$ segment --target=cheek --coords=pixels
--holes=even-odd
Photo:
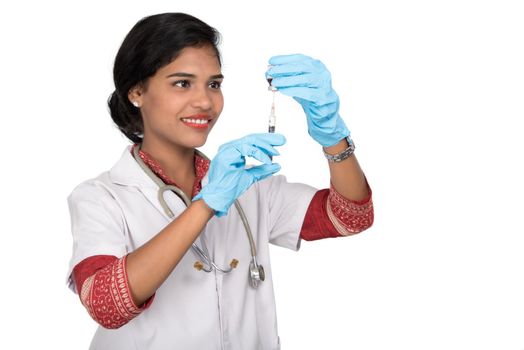
[[[147,103],[147,111],[150,116],[156,119],[160,118],[161,119],[166,117],[166,116],[178,113],[181,108],[181,99],[174,97],[164,93],[165,94],[156,94],[148,96]]]
[[[214,103],[215,109],[217,114],[220,114],[222,112],[224,105],[224,99],[222,94],[218,94],[215,99]]]

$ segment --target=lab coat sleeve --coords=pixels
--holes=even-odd
[[[90,180],[80,185],[74,189],[68,199],[71,221],[71,229],[73,237],[73,251],[67,276],[69,288],[77,293],[72,274],[73,268],[80,262],[89,257],[97,255],[108,255],[118,257],[123,257],[126,253],[125,226],[122,213],[115,198],[107,188],[100,182],[96,180]]]
[[[266,197],[266,203],[268,212],[269,230],[269,242],[276,245],[294,250],[298,250],[300,246],[300,233],[306,212],[311,201],[317,190],[309,185],[298,183],[288,183],[285,177],[281,175],[276,175],[260,183],[260,189]]]

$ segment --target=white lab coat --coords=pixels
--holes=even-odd
[[[239,260],[238,268],[228,274],[198,271],[192,266],[198,258],[190,249],[158,290],[151,306],[127,324],[116,330],[110,330],[99,327],[92,341],[91,349],[129,350],[160,349],[236,350],[279,349],[274,296],[268,243],[297,250],[300,244],[299,234],[307,208],[316,190],[308,185],[288,183],[283,175],[270,177],[251,186],[239,199],[247,217],[256,243],[258,262],[264,266],[266,278],[255,291],[249,284],[248,267],[251,260],[249,241],[239,215],[233,205],[225,217],[212,217],[197,241],[199,245],[203,239],[215,263],[226,268],[233,257]],[[164,212],[157,199],[158,188],[135,161],[128,146],[121,158],[111,170],[76,187],[68,198],[70,209],[74,246],[68,274],[70,288],[76,290],[71,276],[72,268],[85,258],[95,255],[112,255],[121,257],[140,247],[166,226],[171,220]],[[165,193],[166,201],[177,217],[186,207],[174,193]],[[207,183],[207,176],[202,182]]]

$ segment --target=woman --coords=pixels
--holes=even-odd
[[[287,183],[283,176],[271,176],[281,168],[270,159],[279,152],[274,148],[286,142],[281,134],[254,134],[223,144],[211,163],[194,149],[204,144],[223,107],[221,63],[218,48],[219,33],[195,17],[179,13],[166,13],[145,18],[138,22],[127,35],[115,59],[114,72],[115,91],[109,101],[111,115],[118,128],[135,144],[128,147],[112,169],[79,185],[69,197],[74,245],[69,274],[69,283],[89,313],[100,325],[91,344],[92,349],[279,349],[268,242],[297,250],[301,239],[311,240],[350,235],[370,227],[373,220],[371,192],[353,152],[354,147],[345,124],[338,114],[338,97],[331,87],[329,73],[321,62],[302,55],[273,56],[267,75],[273,77],[272,83],[281,93],[294,97],[304,108],[310,135],[324,147],[331,175],[331,188],[318,191],[308,185]],[[167,215],[158,196],[159,187],[146,172],[152,172],[167,185],[176,185],[190,200],[188,208],[172,190],[162,196],[173,213]],[[235,200],[240,203],[252,233],[252,244],[236,207]],[[257,158],[263,164],[246,169],[245,156]]]

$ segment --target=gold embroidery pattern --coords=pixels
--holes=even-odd
[[[133,301],[128,287],[125,267],[126,255],[124,257],[98,271],[84,282],[81,293],[81,299],[92,318],[104,327],[110,329],[119,328],[141,313],[142,309],[138,308]]]
[[[345,198],[331,185],[327,203],[327,212],[330,220],[339,233],[343,236],[347,236],[361,232],[368,228],[373,224],[374,214],[373,204],[371,198],[364,203],[360,203],[349,200]]]

